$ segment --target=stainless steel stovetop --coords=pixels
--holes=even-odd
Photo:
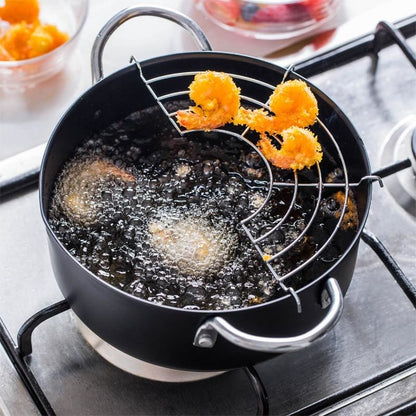
[[[345,300],[345,309],[339,324],[325,337],[304,350],[280,356],[255,366],[268,393],[271,415],[312,414],[314,403],[321,402],[319,414],[354,415],[386,414],[406,403],[416,400],[416,316],[414,308],[380,260],[367,245],[361,242],[354,278]],[[57,415],[164,414],[255,414],[257,405],[255,396],[243,370],[235,370],[208,380],[183,384],[160,383],[135,377],[108,364],[84,341],[77,329],[72,312],[63,313],[40,324],[33,334],[33,352],[28,361],[31,369]],[[374,172],[383,166],[383,148],[390,131],[403,119],[416,115],[416,71],[395,45],[380,52],[376,73],[372,72],[372,59],[366,57],[316,76],[310,80],[336,102],[351,120],[365,143]],[[0,281],[0,315],[13,339],[25,320],[41,309],[62,299],[53,277],[49,261],[45,235],[39,212],[37,191],[33,189],[4,200],[0,206],[1,224],[0,259],[2,266]],[[416,285],[416,217],[399,206],[392,197],[386,180],[386,187],[380,188],[375,182],[371,211],[366,228],[379,237],[411,281]],[[24,387],[4,350],[0,348],[0,414],[9,415],[39,414],[38,410]],[[408,42],[416,49],[416,38]]]

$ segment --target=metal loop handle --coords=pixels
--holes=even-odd
[[[323,320],[313,328],[305,333],[296,336],[283,338],[270,338],[248,334],[237,329],[231,325],[224,319],[220,317],[211,318],[198,328],[194,340],[194,345],[198,347],[207,348],[212,348],[215,344],[218,333],[230,342],[238,346],[251,350],[275,353],[280,353],[298,350],[306,347],[333,328],[340,318],[343,310],[343,295],[338,283],[335,278],[329,278],[325,288],[321,296],[321,301],[323,306],[327,305],[329,301],[330,305],[328,312]]]
[[[164,18],[180,25],[193,36],[199,48],[203,51],[208,51],[212,50],[211,45],[200,27],[192,20],[185,15],[172,9],[149,6],[134,6],[125,9],[113,16],[102,28],[98,34],[92,47],[91,58],[92,82],[94,84],[103,78],[102,56],[104,48],[109,38],[118,27],[131,18],[141,16],[154,16]]]

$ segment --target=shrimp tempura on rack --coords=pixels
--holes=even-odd
[[[267,132],[271,134],[278,134],[284,130],[292,126],[301,127],[306,127],[315,123],[318,113],[318,106],[317,101],[311,90],[304,81],[298,80],[290,80],[277,85],[269,100],[269,104],[270,110],[275,114],[269,114],[265,109],[259,109],[253,110],[241,108],[235,120],[235,124],[242,124],[246,125],[251,129],[261,133]]]
[[[201,73],[196,74],[193,81],[189,86],[190,92],[190,98],[197,104],[186,110],[181,110],[177,111],[177,119],[180,125],[189,130],[194,129],[200,129],[209,130],[217,128],[229,122],[231,122],[238,112],[240,104],[240,90],[235,84],[230,75],[220,72],[210,71],[206,71]]]
[[[242,107],[241,106],[237,115],[233,120],[234,124],[239,125],[244,125],[257,132],[261,134],[267,132],[275,133],[273,124],[274,116],[270,115],[264,108],[253,110]]]
[[[321,147],[315,135],[308,129],[292,126],[281,133],[282,140],[280,149],[277,149],[272,143],[269,137],[263,134],[257,145],[260,150],[265,157],[269,161],[275,166],[284,169],[300,170],[306,167],[308,168],[322,160],[322,154]]]
[[[315,135],[309,130],[305,128],[315,123],[318,115],[318,104],[314,95],[306,83],[301,80],[292,80],[283,82],[277,86],[268,101],[271,112],[262,108],[253,110],[240,107],[240,89],[236,87],[230,75],[221,72],[208,71],[197,74],[189,87],[190,91],[190,98],[197,104],[188,109],[177,111],[177,119],[180,125],[188,129],[201,129],[208,130],[217,128],[227,123],[232,122],[237,125],[244,125],[261,134],[257,144],[258,148],[273,165],[282,169],[289,169],[298,170],[309,167],[322,160],[322,151]],[[280,150],[274,146],[270,136],[278,135],[282,138]]]
[[[292,126],[302,127],[306,127],[314,124],[318,115],[318,103],[313,93],[304,81],[298,80],[293,80],[279,84],[271,95],[269,104],[270,108],[276,116],[275,122],[276,126],[275,130],[284,130]]]

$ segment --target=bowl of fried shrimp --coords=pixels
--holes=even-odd
[[[55,75],[65,67],[72,53],[86,19],[88,8],[88,0],[5,0],[3,5],[0,9],[0,90],[25,90]]]

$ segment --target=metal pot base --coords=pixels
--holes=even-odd
[[[136,376],[156,381],[167,382],[189,382],[202,380],[216,376],[224,373],[224,371],[216,372],[197,372],[172,369],[156,365],[140,360],[125,353],[116,348],[99,337],[91,330],[75,315],[79,331],[83,337],[99,355],[112,364],[120,369]]]

